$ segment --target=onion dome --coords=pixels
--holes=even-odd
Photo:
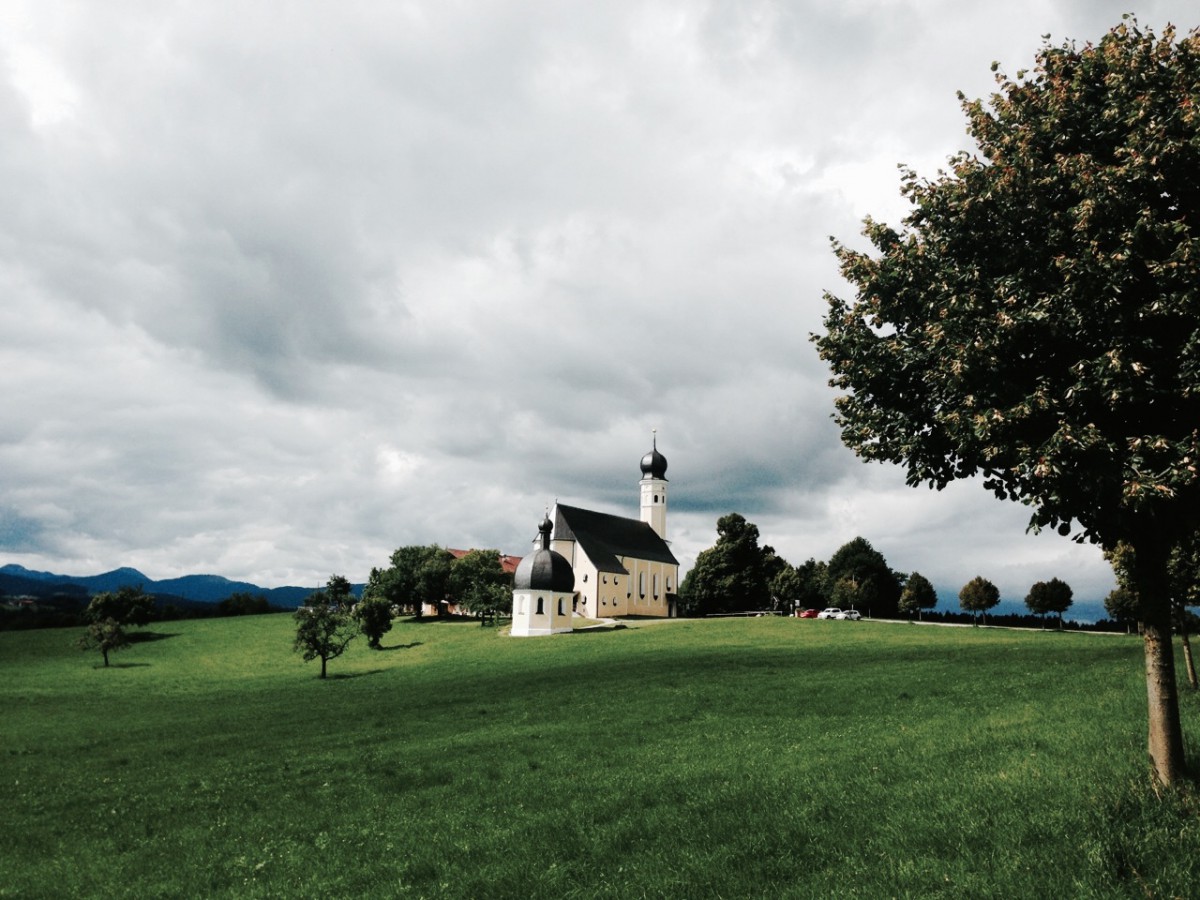
[[[664,480],[667,467],[667,459],[656,449],[656,434],[653,440],[654,444],[651,451],[642,458],[640,465],[643,476],[657,479]]]
[[[541,539],[541,547],[522,559],[514,574],[514,590],[523,591],[542,591],[560,593],[573,592],[575,583],[573,570],[567,559],[557,552],[550,549],[550,537],[553,526],[547,514],[539,528]]]

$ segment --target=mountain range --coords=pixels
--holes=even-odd
[[[273,607],[297,608],[317,588],[288,586],[275,588],[265,588],[246,582],[233,581],[217,575],[192,575],[156,581],[134,568],[125,567],[94,576],[71,576],[31,570],[19,565],[8,564],[0,567],[0,594],[17,596],[24,595],[43,597],[59,594],[84,595],[116,590],[123,587],[140,587],[146,592],[161,598],[178,598],[189,601],[216,604],[236,593],[265,596]],[[355,594],[362,588],[356,586]]]

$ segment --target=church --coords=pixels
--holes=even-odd
[[[679,564],[666,541],[667,491],[667,460],[657,449],[656,435],[651,450],[641,459],[640,518],[628,518],[557,503],[539,531],[539,549],[522,561],[515,578],[513,634],[545,634],[569,629],[569,619],[565,622],[558,611],[566,597],[570,597],[570,613],[593,619],[626,616],[671,617],[677,615]],[[533,596],[552,587],[557,598],[548,609]],[[554,616],[554,622],[540,620],[538,609],[547,617]],[[573,576],[573,591],[566,591],[566,582]]]

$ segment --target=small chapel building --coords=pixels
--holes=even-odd
[[[640,518],[628,518],[556,503],[551,517],[553,525],[550,547],[568,561],[574,575],[573,611],[590,619],[624,616],[672,617],[678,614],[679,563],[667,543],[667,460],[657,449],[655,435],[652,448],[641,460],[640,499]]]
[[[514,574],[512,623],[510,634],[514,636],[535,636],[573,631],[572,614],[574,579],[570,564],[563,556],[549,548],[552,525],[547,515],[539,528],[539,547],[520,561]]]

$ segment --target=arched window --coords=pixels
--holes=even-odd
[[[564,604],[564,600],[560,597],[558,601],[558,615],[561,616],[565,615]]]
[[[641,572],[639,575],[639,595],[644,598],[646,593],[645,576],[645,572]]]
[[[659,596],[659,581],[660,577],[657,572],[653,577],[653,595],[656,600]]]
[[[544,598],[539,596],[537,599],[536,615],[544,615]]]

